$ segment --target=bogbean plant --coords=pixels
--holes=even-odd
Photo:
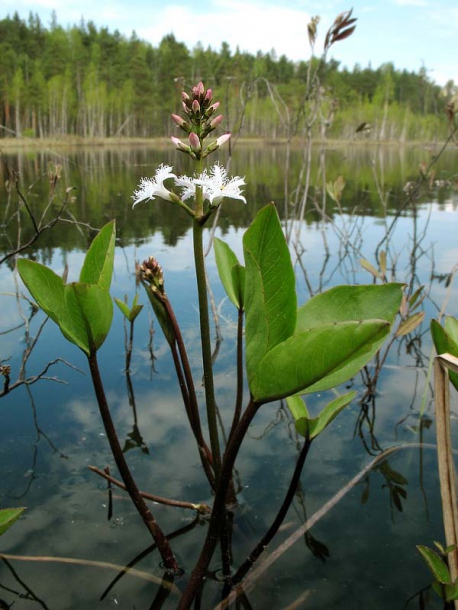
[[[157,260],[150,258],[138,266],[138,273],[171,350],[181,393],[191,432],[195,437],[203,469],[214,496],[206,539],[178,606],[182,609],[189,608],[201,587],[216,548],[220,546],[224,575],[228,586],[239,582],[276,532],[292,501],[304,461],[313,441],[356,396],[354,391],[339,395],[315,417],[310,416],[303,395],[336,387],[352,377],[373,357],[389,334],[402,300],[402,285],[396,284],[334,287],[298,307],[293,266],[275,205],[270,203],[259,211],[243,237],[244,265],[227,244],[216,238],[214,248],[219,276],[230,300],[238,312],[236,398],[226,446],[222,445],[217,419],[217,402],[212,363],[212,352],[203,243],[203,230],[225,198],[235,200],[232,206],[245,203],[242,177],[229,178],[222,165],[205,166],[208,157],[231,137],[225,134],[207,144],[207,137],[221,124],[222,116],[216,114],[219,104],[213,100],[212,92],[200,83],[188,93],[182,93],[183,116],[172,115],[173,122],[186,134],[186,141],[173,137],[174,148],[194,159],[196,172],[191,176],[176,176],[170,166],[160,166],[154,178],[143,178],[133,196],[134,204],[160,198],[181,209],[189,216],[193,229],[193,243],[199,307],[201,348],[207,425],[202,425],[197,395],[184,341],[172,305],[166,292],[162,268]],[[97,354],[109,331],[114,311],[109,291],[114,263],[115,225],[109,222],[94,240],[86,256],[78,282],[68,283],[45,266],[29,260],[18,260],[18,269],[23,281],[38,304],[59,327],[66,338],[82,350],[87,357],[95,392],[115,462],[127,491],[156,542],[166,569],[173,574],[180,568],[170,544],[139,491],[120,446],[98,368]],[[287,493],[275,521],[238,571],[233,570],[226,528],[227,512],[236,499],[232,476],[235,461],[249,426],[260,409],[268,409],[269,404],[283,399],[287,402],[304,445]],[[126,305],[124,313],[129,319],[130,311]]]

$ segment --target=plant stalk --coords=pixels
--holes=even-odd
[[[237,339],[237,379],[236,402],[235,404],[233,420],[229,437],[231,437],[239,422],[241,413],[243,396],[243,383],[244,379],[243,372],[244,374],[243,365],[243,327],[244,313],[243,309],[239,309],[238,312]]]
[[[238,452],[249,426],[257,412],[260,405],[251,400],[240,420],[239,424],[230,439],[225,452],[209,525],[206,539],[198,561],[192,573],[187,587],[176,610],[189,610],[193,601],[198,593],[219,539],[220,528],[226,507],[226,497],[232,478],[232,472]]]
[[[215,473],[216,484],[218,485],[221,469],[221,455],[218,431],[213,375],[210,328],[209,319],[207,291],[204,254],[203,245],[203,226],[199,223],[199,219],[193,219],[193,241],[199,304],[200,324],[205,393],[206,401],[207,417],[210,439],[210,445],[213,457],[213,465]]]
[[[290,484],[282,504],[273,522],[268,530],[234,575],[232,579],[232,584],[236,585],[242,580],[262,553],[270,543],[276,534],[286,516],[294,497],[300,478],[304,464],[306,458],[312,442],[308,437],[302,448],[298,458],[296,464]]]
[[[98,364],[96,351],[94,349],[88,357],[88,361],[93,385],[105,430],[116,465],[128,492],[137,510],[156,543],[162,559],[166,568],[173,572],[178,572],[179,567],[173,553],[168,541],[141,495],[128,466],[121,448],[116,432],[107,401],[102,381]]]

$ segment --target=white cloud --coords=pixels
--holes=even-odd
[[[197,20],[192,9],[169,5],[149,23],[153,24],[137,28],[138,35],[156,44],[161,40],[163,36],[173,30],[175,37],[192,48],[199,41],[218,50],[223,40],[229,42],[232,50],[239,46],[240,50],[255,53],[260,49],[267,51],[274,47],[278,56],[284,54],[292,59],[307,58],[309,53],[307,31],[307,26],[310,16],[304,11],[286,8],[282,6],[266,5],[261,6],[255,3],[228,2],[224,0],[219,0],[216,11],[202,13]]]
[[[410,6],[425,7],[429,5],[429,1],[428,3],[427,0],[394,0],[394,3],[399,6]]]

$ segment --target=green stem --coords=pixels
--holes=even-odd
[[[200,324],[204,378],[204,382],[206,401],[207,417],[216,483],[218,483],[221,469],[221,456],[217,422],[215,393],[214,388],[209,317],[204,255],[203,244],[203,228],[196,217],[193,222],[193,241],[199,304]]]
[[[168,541],[154,517],[151,511],[146,504],[135,482],[125,459],[114,425],[109,408],[99,370],[96,351],[92,351],[88,357],[88,361],[94,389],[98,403],[105,430],[116,465],[126,488],[137,510],[154,539],[163,560],[165,567],[173,572],[177,572],[179,568]]]

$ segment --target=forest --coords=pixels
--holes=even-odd
[[[165,35],[157,47],[138,38],[134,31],[129,38],[116,31],[110,32],[105,26],[99,29],[91,21],[65,28],[58,24],[55,13],[48,28],[32,12],[25,21],[16,13],[0,20],[0,138],[143,138],[162,137],[171,135],[170,108],[180,111],[182,90],[202,80],[224,104],[225,114],[221,129],[239,133],[243,136],[270,139],[293,137],[306,128],[312,130],[306,119],[308,106],[319,107],[318,120],[313,127],[313,137],[350,140],[407,141],[435,141],[447,136],[446,104],[457,91],[452,80],[444,88],[432,82],[424,65],[416,73],[397,69],[391,62],[374,69],[369,65],[363,68],[364,58],[350,70],[335,60],[313,54],[299,62],[293,62],[283,55],[278,58],[275,52],[251,54],[238,49],[233,53],[224,40],[218,51],[200,44],[190,50],[172,34]],[[314,100],[306,96],[311,73],[315,81]]]

